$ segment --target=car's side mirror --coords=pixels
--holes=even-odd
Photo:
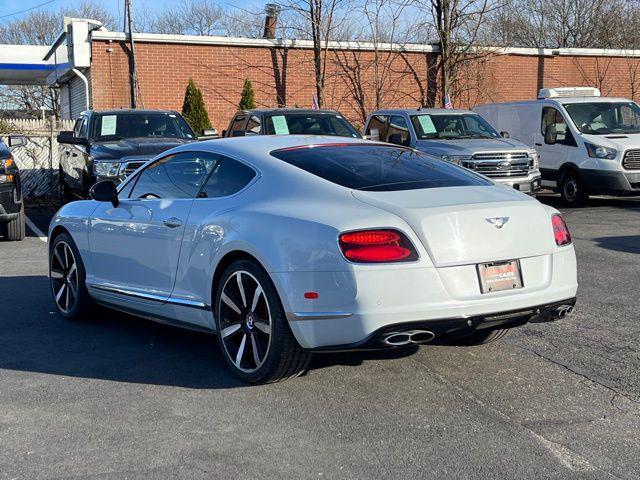
[[[113,181],[109,180],[104,180],[96,183],[92,186],[89,192],[89,197],[97,201],[104,202],[111,202],[114,207],[117,207],[119,204],[118,194],[117,190],[116,185]]]
[[[388,142],[390,143],[398,145],[404,145],[404,142],[401,134],[397,133],[396,133],[389,135]]]
[[[501,131],[500,134],[502,138],[508,138],[506,139],[510,138],[509,132],[505,131]]]
[[[14,148],[22,146],[26,146],[28,142],[28,138],[26,136],[22,135],[10,135],[8,138],[8,143],[10,148]]]
[[[545,132],[544,139],[546,144],[552,145],[556,143],[557,141],[557,133],[555,125],[548,125],[545,130]]]
[[[57,136],[57,142],[60,144],[87,145],[87,140],[83,138],[79,138],[74,136],[72,131],[61,131]]]
[[[226,137],[227,135],[227,131],[228,130],[224,129],[221,134],[222,137]]]

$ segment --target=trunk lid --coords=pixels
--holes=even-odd
[[[516,191],[502,186],[487,186],[471,187],[467,186],[386,192],[353,191],[354,198],[397,215],[407,222],[422,242],[435,266],[440,267],[471,264],[536,256],[551,253],[554,247],[553,232],[549,215],[540,203]],[[501,228],[497,228],[496,224],[507,219]]]

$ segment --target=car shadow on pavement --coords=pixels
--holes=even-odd
[[[605,249],[628,253],[640,254],[640,235],[632,235],[628,236],[615,236],[595,238],[594,241],[597,242],[598,246]]]
[[[239,380],[227,370],[215,336],[173,327],[98,306],[88,318],[78,321],[68,321],[57,313],[49,292],[49,282],[47,276],[17,276],[13,277],[0,277],[0,291],[4,300],[0,309],[0,369],[35,372],[72,377],[89,378],[121,382],[163,385],[200,389],[214,389],[244,387],[248,385]],[[316,354],[308,368],[314,370],[339,365],[359,365],[370,360],[400,358],[416,353],[417,346],[391,350]]]
[[[90,378],[122,382],[164,385],[201,389],[233,388],[248,386],[228,372],[214,336],[164,325],[104,308],[97,308],[89,318],[79,321],[68,321],[57,313],[49,292],[49,282],[47,276],[19,276],[15,277],[0,277],[0,290],[3,300],[0,310],[0,368],[75,377]]]

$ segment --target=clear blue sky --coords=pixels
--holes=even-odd
[[[0,17],[24,10],[44,3],[48,0],[0,0]],[[220,4],[232,7],[241,6],[246,9],[257,7],[269,2],[265,0],[217,0]],[[180,0],[132,0],[132,5],[135,11],[135,6],[143,4],[150,8],[161,8],[180,3]],[[57,10],[63,7],[69,6],[80,3],[81,0],[54,0],[53,2],[37,8],[37,10]],[[111,11],[116,18],[118,18],[118,14],[122,12],[124,0],[98,0],[102,5]],[[0,19],[0,24],[28,15],[30,11]]]

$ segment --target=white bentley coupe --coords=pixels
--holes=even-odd
[[[94,184],[90,200],[68,203],[55,215],[49,230],[51,290],[61,316],[83,320],[94,303],[162,322],[216,333],[227,364],[244,381],[257,383],[274,381],[302,373],[313,351],[394,348],[433,341],[467,345],[485,343],[501,337],[512,327],[562,318],[573,309],[577,288],[575,252],[565,223],[559,212],[516,190],[497,185],[480,175],[406,147],[351,139],[298,136],[261,136],[217,140],[179,146],[146,163],[117,187],[110,180]]]

